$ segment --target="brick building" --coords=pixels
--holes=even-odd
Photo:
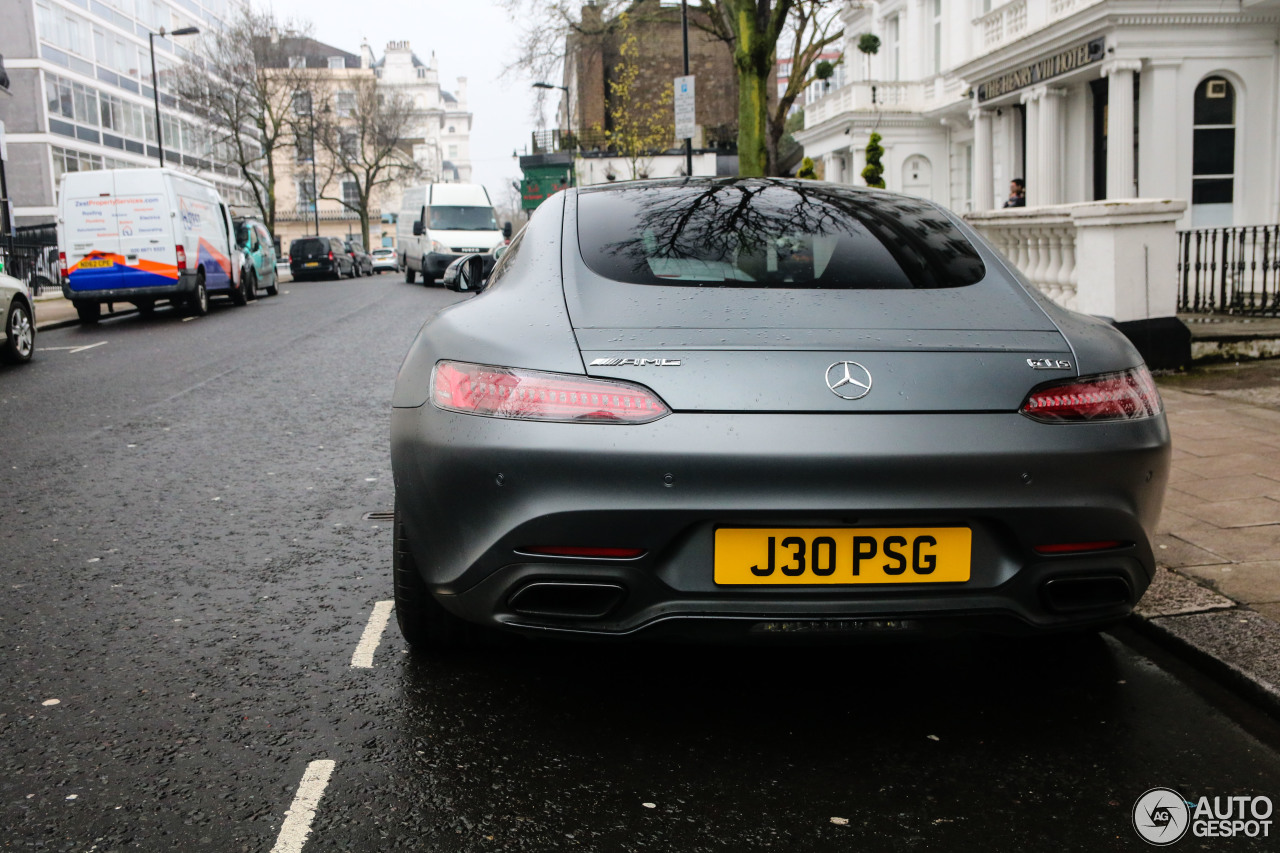
[[[602,7],[590,2],[581,8],[581,26],[567,40],[564,84],[569,96],[560,106],[560,126],[574,130],[590,143],[593,130],[611,130],[609,83],[621,60],[620,47],[626,37],[619,17],[603,20]],[[696,77],[696,121],[700,135],[694,139],[694,147],[736,152],[738,116],[737,79],[732,54],[727,44],[697,25],[706,17],[691,9],[689,15],[690,74]],[[660,92],[671,87],[673,78],[683,75],[683,41],[680,8],[657,0],[638,0],[628,6],[629,32],[639,38],[643,58],[638,81],[640,91],[652,93],[655,100]]]

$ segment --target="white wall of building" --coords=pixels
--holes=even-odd
[[[846,83],[806,105],[806,128],[797,134],[807,156],[823,163],[832,179],[858,185],[869,132],[881,133],[888,189],[918,191],[959,211],[1004,203],[1012,177],[1026,178],[1030,203],[1072,203],[1103,197],[1165,197],[1193,199],[1194,95],[1207,76],[1229,80],[1236,96],[1234,192],[1225,224],[1261,224],[1280,220],[1280,0],[1224,3],[1213,0],[988,0],[885,0],[846,4],[844,10]],[[1134,80],[1135,139],[1125,140],[1122,125],[1104,127],[1096,120],[1095,80],[1107,99],[1106,116],[1124,114],[1124,81]],[[913,157],[928,157],[934,171],[927,192],[904,169]],[[859,37],[868,31],[881,37],[881,51],[868,59],[856,50]],[[1090,42],[1096,43],[1087,61],[1041,65]],[[1179,225],[1189,228],[1208,208],[1189,205]],[[1043,79],[1012,78],[1021,69],[1058,69]],[[1136,167],[1118,154],[1127,141],[1137,145]],[[1004,79],[1016,81],[1008,85],[983,85]],[[1107,188],[1100,197],[1094,179]]]

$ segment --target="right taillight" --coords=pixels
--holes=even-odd
[[[175,245],[176,263],[177,270],[183,271],[187,269],[187,259],[184,247],[181,245]]]
[[[1061,423],[1133,420],[1155,416],[1162,411],[1162,402],[1151,375],[1144,364],[1124,371],[1101,374],[1043,385],[1033,389],[1019,410],[1023,414],[1035,420],[1047,423]]]
[[[434,368],[432,380],[432,399],[436,407],[449,411],[490,417],[570,423],[640,424],[654,421],[670,413],[670,409],[657,395],[645,387],[623,381],[447,361],[441,361]]]

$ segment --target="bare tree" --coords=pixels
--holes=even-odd
[[[835,25],[841,0],[700,0],[698,8],[705,13],[706,28],[731,46],[738,74],[739,98],[738,150],[740,174],[750,176],[777,174],[779,142],[784,134],[787,115],[799,94],[814,81],[813,69],[826,47],[843,39],[843,30]],[[771,112],[768,107],[770,76],[777,64],[777,48],[780,41],[789,44],[792,63],[787,87]]]
[[[691,3],[690,23],[723,40],[732,51],[737,75],[739,101],[738,148],[740,174],[747,176],[777,174],[777,147],[783,135],[788,111],[804,88],[814,81],[814,66],[823,51],[843,38],[843,31],[836,26],[841,0],[697,0]],[[588,34],[616,26],[619,14],[635,4],[621,0],[603,0],[594,6],[601,14],[584,22],[580,4],[571,0],[501,0],[515,20],[527,21],[518,54],[511,67],[544,81],[564,66],[566,39],[572,33]],[[780,41],[790,51],[792,66],[787,88],[771,110],[769,104],[769,80],[776,65]]]
[[[305,34],[310,25],[278,21],[272,11],[255,9],[246,4],[241,5],[226,27],[204,33],[195,48],[196,59],[183,65],[178,77],[178,96],[194,106],[207,122],[213,146],[221,148],[240,170],[264,224],[274,234],[276,219],[276,175],[273,154],[293,142],[292,100],[295,90],[306,85],[304,69],[292,69],[287,51],[287,42]]]
[[[409,182],[422,177],[423,169],[413,156],[413,140],[409,136],[415,120],[413,103],[406,95],[378,89],[376,78],[371,75],[343,82],[343,91],[333,91],[331,87],[317,81],[310,82],[312,103],[320,106],[307,120],[314,120],[315,144],[324,155],[316,161],[320,165],[317,192],[319,198],[337,202],[360,217],[363,245],[369,246],[371,208],[381,189],[393,183]],[[310,129],[304,121],[298,132],[309,134]]]

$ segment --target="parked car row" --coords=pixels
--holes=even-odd
[[[375,250],[375,254],[366,251],[360,241],[353,239],[343,240],[337,237],[309,236],[292,240],[289,251],[289,269],[295,280],[322,278],[336,279],[369,275],[381,270],[375,261],[376,252],[391,252],[391,250]]]
[[[169,169],[136,168],[66,173],[61,179],[58,227],[59,270],[63,295],[72,302],[82,323],[97,322],[104,304],[131,303],[145,316],[162,302],[187,308],[199,316],[208,312],[210,297],[222,296],[241,306],[256,298],[260,289],[273,296],[278,290],[274,241],[264,225],[251,220],[235,221],[213,183]]]

